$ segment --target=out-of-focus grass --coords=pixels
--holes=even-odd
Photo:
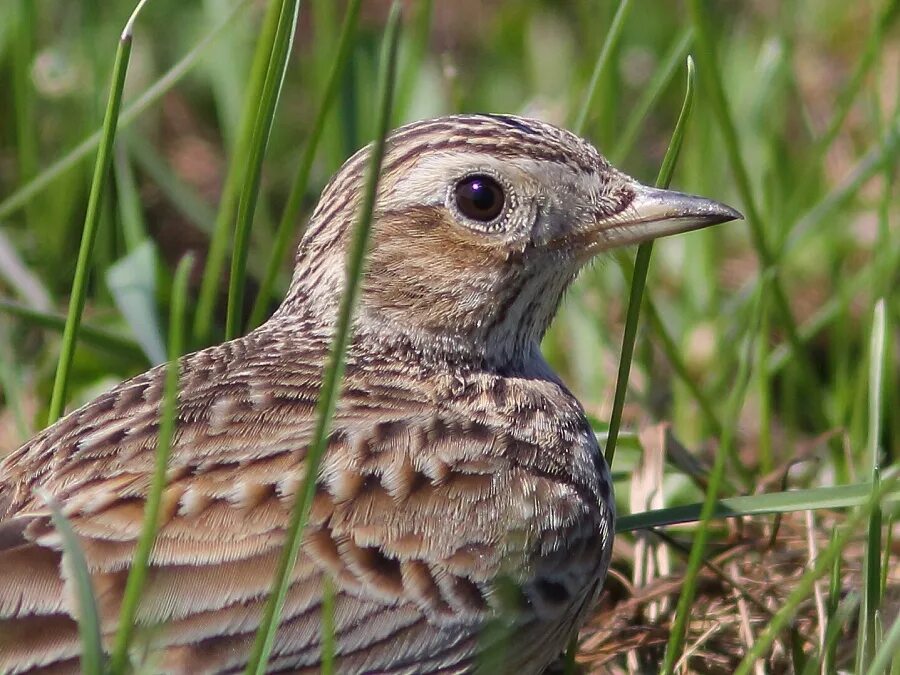
[[[633,0],[623,17],[621,37],[603,57],[591,106],[579,110],[619,3],[606,1],[486,3],[410,1],[401,44],[395,122],[458,111],[504,111],[534,115],[563,124],[577,118],[585,134],[630,174],[648,183],[656,173],[681,104],[680,64],[688,51],[698,56],[698,96],[671,187],[731,202],[750,219],[658,243],[646,288],[651,300],[638,335],[623,424],[626,433],[664,420],[699,463],[672,455],[661,486],[667,507],[700,502],[717,446],[729,446],[722,497],[754,500],[747,512],[765,512],[766,497],[741,494],[859,483],[870,478],[874,454],[887,469],[900,454],[900,422],[895,415],[900,377],[900,230],[896,165],[900,144],[900,1],[797,0],[781,3],[695,2],[693,16],[680,4]],[[174,264],[187,251],[204,260],[214,231],[213,263],[192,278],[195,347],[220,340],[226,333],[227,260],[242,188],[251,194],[242,169],[254,147],[249,82],[264,77],[263,48],[276,35],[277,15],[261,30],[266,3],[219,0],[190,3],[155,0],[145,9],[131,60],[123,110],[136,100],[142,113],[121,129],[108,191],[96,204],[96,248],[86,267],[84,320],[68,377],[69,407],[160,359],[148,333],[164,333]],[[11,85],[0,98],[0,247],[0,318],[1,454],[17,445],[25,428],[39,428],[45,420],[56,366],[90,185],[90,139],[99,127],[117,38],[134,2],[52,4],[41,0],[13,0],[0,4],[0,72]],[[304,5],[261,173],[255,218],[246,234],[246,263],[233,266],[247,293],[232,291],[232,332],[251,317],[250,299],[283,293],[290,265],[266,272],[284,203],[304,214],[292,226],[299,231],[326,179],[363,141],[375,136],[373,109],[377,58],[388,2],[364,3],[345,68],[334,68],[344,3],[312,0]],[[548,357],[583,402],[602,435],[610,415],[630,279],[614,262],[588,268],[569,295],[544,345]],[[892,618],[879,613],[873,570],[880,569],[890,588],[900,583],[875,561],[889,553],[880,534],[894,522],[887,503],[881,524],[869,521],[866,588],[858,588],[870,639],[856,664],[863,668],[881,653],[873,624]],[[640,441],[628,433],[615,459],[620,513],[628,513],[631,472],[640,468]],[[318,146],[298,194],[291,195],[298,160],[312,133]],[[825,613],[829,650],[839,634],[832,621],[851,613],[836,595]],[[630,579],[628,534],[614,564]],[[750,378],[741,406],[733,401],[738,371]],[[727,546],[724,529],[707,529],[714,550]],[[767,277],[766,299],[758,316],[753,301]],[[316,120],[331,95],[335,98],[323,126]],[[275,298],[254,311],[253,322],[274,307]],[[76,147],[82,160],[56,164]],[[791,510],[780,496],[775,510]]]

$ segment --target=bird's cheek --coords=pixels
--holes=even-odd
[[[574,206],[570,208],[559,208],[544,212],[532,235],[533,247],[556,264],[568,264],[578,267],[595,255],[596,220],[591,211],[585,207]]]
[[[576,223],[578,219],[577,211],[562,204],[542,204],[535,216],[531,234],[531,239],[534,246],[538,248],[555,248],[567,239],[573,230],[577,229]]]

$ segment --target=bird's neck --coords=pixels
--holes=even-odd
[[[366,275],[356,309],[350,350],[362,353],[368,350],[427,364],[502,372],[527,372],[544,366],[538,346],[577,270],[567,265],[535,265],[511,270],[504,275],[496,274],[457,280],[452,283],[438,273],[411,275],[378,273]],[[318,264],[304,274],[296,273],[289,295],[273,317],[273,322],[289,326],[293,323],[312,325],[325,336],[333,334],[344,286],[344,270],[336,265]]]
[[[540,352],[540,341],[543,331],[501,331],[493,335],[485,332],[462,332],[449,328],[424,327],[416,322],[400,322],[374,312],[363,306],[357,308],[348,349],[348,357],[354,360],[370,360],[389,359],[410,364],[414,368],[460,372],[487,371],[533,377],[549,375],[550,371]],[[331,303],[314,308],[301,304],[292,304],[287,312],[283,306],[262,329],[274,329],[287,339],[295,338],[307,343],[321,343],[322,350],[329,349],[336,330],[337,305]]]
[[[501,342],[493,342],[481,335],[459,332],[449,329],[424,328],[416,325],[402,324],[361,316],[357,322],[353,341],[354,347],[361,350],[372,350],[393,355],[406,361],[433,367],[445,367],[452,370],[471,370],[503,372],[519,372],[530,369],[535,361],[541,360],[538,336],[515,336]]]

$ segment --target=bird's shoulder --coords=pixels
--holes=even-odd
[[[268,434],[276,441],[286,435],[303,435],[315,404],[325,349],[312,340],[294,342],[289,350],[284,342],[260,332],[183,356],[179,361],[179,386],[176,429],[170,465],[176,472],[181,467],[227,462],[237,463],[252,456],[255,448],[264,448]],[[0,466],[0,517],[35,506],[37,488],[63,500],[78,493],[83,487],[151,473],[158,436],[166,366],[159,366],[125,381],[72,412],[5,457]]]

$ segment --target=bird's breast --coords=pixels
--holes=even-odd
[[[454,435],[481,448],[480,464],[491,472],[492,497],[490,507],[505,531],[507,558],[515,569],[532,606],[549,617],[572,610],[605,576],[611,554],[615,513],[611,479],[595,436],[578,401],[555,380],[485,375],[459,379],[444,391],[441,407],[448,421],[444,427]]]

